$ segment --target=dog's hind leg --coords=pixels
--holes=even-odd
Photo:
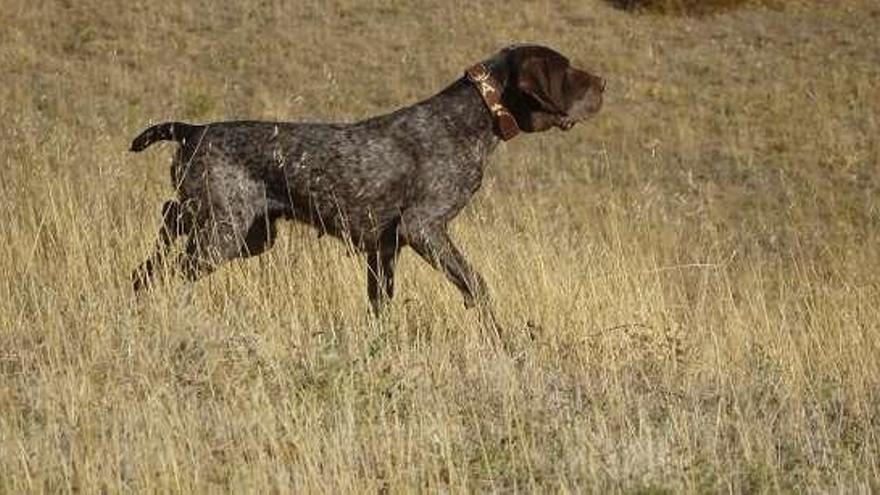
[[[221,264],[228,260],[256,255],[270,248],[275,238],[275,224],[269,219],[260,215],[255,215],[248,210],[234,209],[218,205],[209,211],[202,211],[191,231],[187,241],[186,252],[182,254],[178,261],[178,267],[187,279],[194,281],[211,273]]]
[[[276,218],[268,214],[258,216],[252,221],[244,240],[245,246],[245,251],[241,253],[240,257],[258,256],[272,247],[277,237]]]
[[[154,252],[132,273],[132,282],[135,293],[148,287],[152,284],[156,274],[156,270],[161,268],[169,250],[179,236],[188,234],[192,226],[191,215],[187,208],[182,208],[179,202],[174,200],[165,201],[162,210],[163,220],[158,232],[158,238],[155,244]]]

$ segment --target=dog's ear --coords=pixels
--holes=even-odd
[[[567,71],[569,67],[569,61],[560,55],[552,54],[556,56],[528,56],[521,60],[517,68],[517,77],[516,81],[517,89],[531,97],[540,104],[545,112],[558,115],[564,115],[571,101],[571,96],[567,94]]]

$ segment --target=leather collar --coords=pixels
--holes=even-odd
[[[489,70],[483,63],[479,63],[466,70],[466,76],[477,88],[483,100],[495,119],[499,133],[502,139],[506,141],[511,139],[519,133],[520,129],[513,115],[504,106],[501,102],[502,89]]]

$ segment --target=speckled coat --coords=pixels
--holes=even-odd
[[[294,218],[312,225],[320,232],[344,238],[368,256],[368,297],[377,311],[383,299],[393,296],[393,267],[398,251],[407,245],[444,273],[463,293],[466,304],[489,300],[484,281],[468,264],[446,233],[446,227],[479,187],[488,158],[501,140],[497,120],[483,91],[464,76],[433,97],[392,113],[349,124],[300,123],[241,121],[194,125],[176,122],[160,124],[147,129],[133,141],[131,149],[139,152],[157,140],[177,140],[181,145],[172,166],[172,178],[179,200],[166,202],[157,251],[133,273],[136,289],[148,286],[169,246],[178,235],[188,235],[186,254],[178,261],[179,268],[192,279],[211,271],[223,260],[258,254],[273,245],[276,219]],[[481,65],[491,74],[489,92],[496,91],[501,101],[493,110],[511,112],[522,131],[534,132],[556,127],[566,129],[600,109],[604,80],[571,67],[565,57],[545,47],[528,45],[507,48]]]

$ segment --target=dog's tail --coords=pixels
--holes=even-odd
[[[167,140],[172,140],[180,142],[191,137],[204,127],[203,126],[186,124],[181,122],[166,122],[149,127],[138,135],[131,144],[130,151],[135,152],[139,152],[145,149],[155,142]]]

